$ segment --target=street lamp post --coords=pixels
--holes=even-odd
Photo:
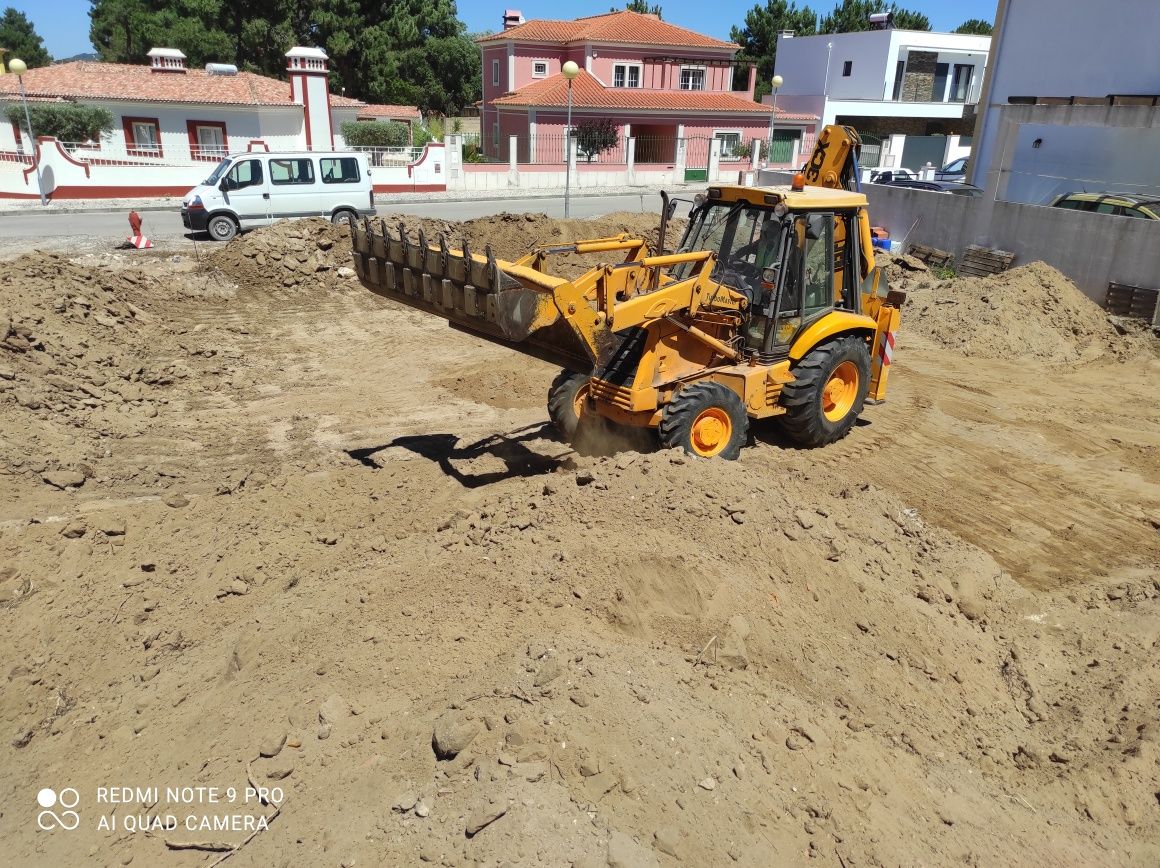
[[[19,89],[23,105],[26,122],[32,149],[32,153],[41,205],[46,206],[47,202],[43,187],[36,146],[36,140],[31,125],[29,110],[22,77],[23,73],[27,71],[27,64],[19,58],[13,58],[8,65],[9,71],[18,75]]]
[[[572,108],[572,87],[573,79],[579,74],[579,66],[573,61],[566,61],[562,67],[562,73],[567,81],[567,113],[565,147],[566,173],[566,183],[564,203],[564,215],[566,219],[570,216],[570,179],[573,148],[571,116]]]
[[[772,107],[770,123],[770,128],[768,152],[768,162],[772,168],[773,163],[773,157],[774,137],[776,121],[776,100],[778,91],[784,81],[782,75],[774,75],[771,80],[772,88]]]

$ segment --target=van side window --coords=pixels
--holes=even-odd
[[[352,157],[345,157],[341,158],[320,158],[320,170],[323,183],[357,183],[360,179],[360,173],[357,159]]]
[[[239,190],[251,186],[260,185],[263,180],[262,166],[260,160],[246,160],[236,163],[226,177],[227,189],[232,190]]]
[[[313,160],[309,158],[279,158],[270,160],[270,172],[272,185],[314,184],[314,177]]]

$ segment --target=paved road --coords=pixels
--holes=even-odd
[[[0,239],[105,238],[124,238],[128,233],[127,208],[124,213],[12,213],[0,215]],[[391,203],[387,197],[380,196],[377,203],[380,214],[399,213],[458,220],[471,219],[503,212],[543,212],[555,217],[563,217],[562,198],[492,199],[479,198],[462,202],[442,201],[426,203]],[[571,212],[574,217],[596,216],[616,211],[651,212],[660,214],[660,197],[653,193],[603,196],[577,196],[572,199]],[[176,208],[171,211],[151,211],[142,213],[146,235],[156,239],[176,239],[185,234],[178,212]]]

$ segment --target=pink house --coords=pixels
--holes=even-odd
[[[636,163],[673,164],[677,140],[684,140],[687,180],[702,180],[712,139],[720,139],[722,160],[746,160],[753,140],[768,141],[772,109],[754,101],[755,65],[735,59],[739,46],[665,22],[654,16],[624,10],[570,21],[525,20],[517,10],[506,11],[503,31],[477,39],[483,55],[483,98],[481,108],[481,147],[485,157],[507,159],[510,136],[517,136],[520,162],[563,162],[568,84],[560,69],[568,59],[582,70],[572,83],[573,127],[592,119],[611,118],[618,133],[619,144],[593,155],[580,154],[580,161],[624,162],[627,137],[635,138]],[[777,111],[778,135],[812,139],[817,117]]]

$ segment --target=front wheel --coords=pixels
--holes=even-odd
[[[683,387],[664,408],[658,431],[663,445],[672,448],[682,448],[685,452],[701,457],[718,457],[728,460],[736,460],[747,439],[749,420],[742,400],[736,393],[718,382],[704,381]]]
[[[548,399],[548,411],[551,422],[561,436],[568,442],[574,441],[583,411],[583,406],[589,391],[589,376],[572,371],[564,368],[555,378],[549,390]]]
[[[336,225],[342,225],[353,226],[356,219],[354,212],[348,209],[340,209],[335,211],[331,218],[331,222]]]
[[[837,441],[848,433],[862,411],[869,387],[871,365],[866,340],[856,336],[847,336],[816,347],[791,369],[795,379],[783,387],[780,401],[787,411],[780,419],[782,427],[791,438],[801,446],[818,447]]]
[[[214,241],[228,242],[237,235],[238,227],[234,220],[230,217],[225,215],[216,215],[209,220],[207,226],[208,233]]]

